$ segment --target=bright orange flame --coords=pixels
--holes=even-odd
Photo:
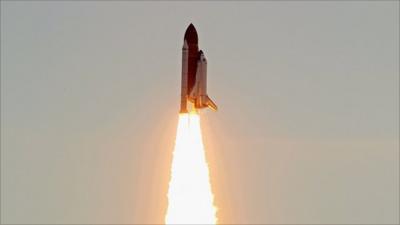
[[[169,184],[168,201],[168,207],[165,219],[165,224],[216,224],[216,209],[213,205],[213,196],[210,183],[208,166],[206,161],[200,126],[200,116],[196,113],[180,114],[174,151],[171,172],[171,179]]]

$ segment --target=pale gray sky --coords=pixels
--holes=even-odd
[[[162,223],[166,207],[167,184],[179,108],[181,52],[184,31],[191,21],[199,31],[200,45],[208,59],[209,95],[221,109],[216,113],[206,111],[202,115],[203,132],[220,223],[331,223],[361,223],[366,224],[399,223],[399,1],[355,1],[215,2],[148,2],[66,1],[62,2],[36,1],[1,1],[1,223],[91,223]]]

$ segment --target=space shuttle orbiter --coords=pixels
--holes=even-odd
[[[207,61],[205,57],[203,52],[198,48],[198,37],[197,32],[193,24],[190,24],[187,29],[185,33],[184,40],[184,44],[182,50],[182,72],[181,95],[181,100],[180,113],[188,113],[188,101],[192,103],[193,106],[196,110],[208,107],[214,110],[218,110],[216,104],[208,97],[207,92]]]

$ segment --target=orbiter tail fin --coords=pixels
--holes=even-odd
[[[215,111],[217,111],[218,108],[216,104],[207,96],[207,100],[206,103],[208,107]]]

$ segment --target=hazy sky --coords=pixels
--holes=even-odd
[[[373,223],[399,223],[399,1],[360,1],[344,2],[339,1],[231,2],[141,2],[73,1],[55,2],[1,1],[1,223],[108,223],[162,223],[167,205],[167,185],[178,116],[180,89],[181,50],[184,31],[191,21],[199,31],[200,45],[208,59],[208,88],[210,97],[219,105],[218,113],[202,112],[203,133],[220,223]]]

